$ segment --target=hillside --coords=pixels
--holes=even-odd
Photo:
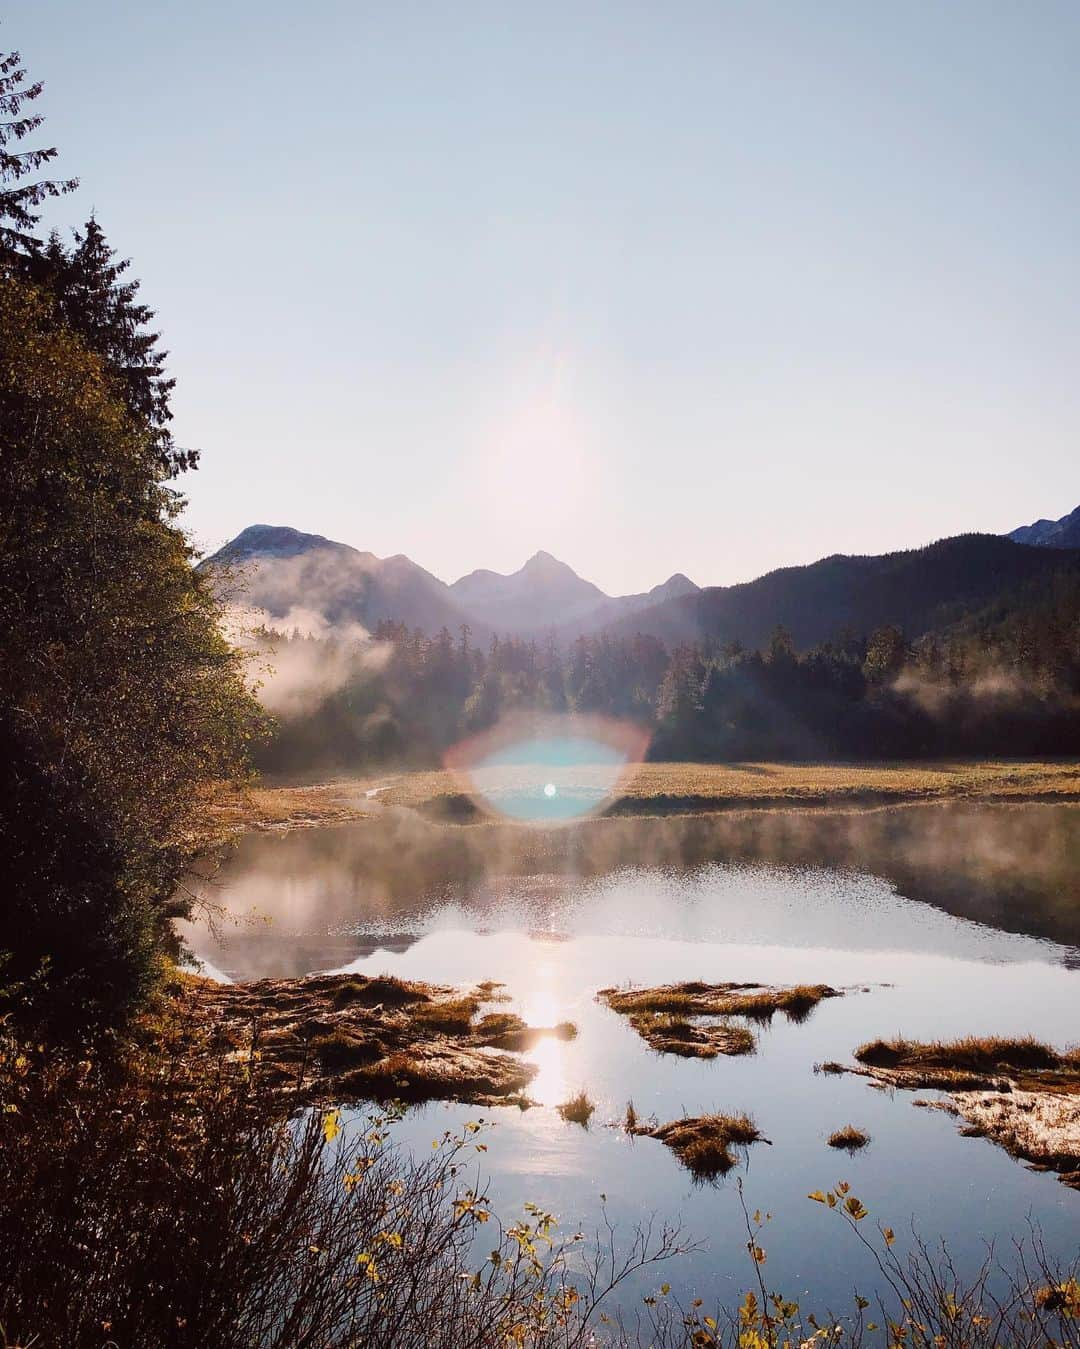
[[[564,639],[597,630],[620,617],[649,608],[660,601],[698,592],[696,584],[678,573],[646,593],[611,597],[547,552],[538,552],[513,574],[479,569],[448,585],[402,554],[383,559],[321,536],[285,526],[251,525],[200,565],[203,570],[226,569],[242,591],[244,604],[261,609],[281,626],[312,627],[311,618],[330,625],[357,623],[369,628],[387,618],[433,635],[445,626],[456,635],[462,624],[470,625],[474,641],[486,641],[493,633],[539,638],[554,630]]]
[[[1057,520],[1042,519],[1014,530],[1007,536],[1015,542],[1036,546],[1060,549],[1071,548],[1080,548],[1080,505],[1075,510]]]
[[[333,625],[358,624],[370,629],[382,620],[397,620],[433,633],[445,626],[454,631],[470,618],[454,603],[447,585],[401,554],[384,559],[325,538],[286,527],[259,525],[249,527],[200,565],[210,571],[227,567],[242,591],[243,603],[260,609],[283,626],[309,626],[312,618]]]
[[[834,638],[846,628],[861,636],[887,624],[900,625],[911,638],[952,622],[971,609],[980,609],[1000,595],[1039,577],[1080,570],[1080,552],[1027,546],[991,535],[966,535],[937,542],[921,549],[867,557],[831,556],[810,565],[780,569],[748,583],[727,587],[713,587],[650,607],[610,625],[612,634],[648,633],[670,644],[704,638],[739,642],[748,647],[765,647],[778,624],[791,633],[801,650]]]
[[[386,559],[316,535],[285,527],[250,526],[202,565],[211,568],[226,564],[242,578],[245,602],[263,610],[280,625],[304,624],[311,615],[330,625],[357,623],[369,628],[388,618],[433,635],[445,626],[455,634],[467,622],[477,643],[496,633],[537,639],[552,631],[566,644],[582,634],[649,635],[671,646],[707,638],[764,648],[778,625],[790,632],[798,649],[806,649],[847,631],[862,636],[890,623],[902,627],[911,638],[944,627],[1041,579],[1080,570],[1080,551],[1049,544],[1029,545],[1006,537],[972,534],[942,540],[924,548],[874,556],[833,555],[808,565],[783,568],[738,585],[700,589],[680,574],[645,594],[611,597],[548,553],[539,553],[510,575],[480,569],[448,585],[401,554]]]

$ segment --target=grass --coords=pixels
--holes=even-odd
[[[586,1129],[596,1107],[583,1088],[573,1097],[556,1107],[560,1116],[568,1123],[575,1123]]]
[[[651,1129],[637,1132],[658,1139],[671,1149],[683,1165],[697,1178],[708,1179],[724,1174],[737,1163],[732,1147],[745,1146],[761,1140],[762,1136],[752,1118],[746,1114],[730,1115],[720,1112],[668,1122]]]
[[[856,1049],[854,1058],[870,1067],[901,1070],[936,1069],[991,1073],[1003,1069],[1038,1071],[1080,1066],[1080,1052],[1062,1054],[1031,1037],[1010,1038],[969,1036],[953,1041],[916,1042],[900,1038],[870,1041]]]
[[[1066,761],[951,760],[946,762],[892,763],[790,763],[750,762],[734,764],[647,763],[636,766],[623,783],[613,813],[672,813],[740,808],[839,805],[876,805],[916,801],[977,800],[1075,799],[1080,791],[1080,766]],[[223,828],[307,826],[365,817],[373,809],[364,791],[382,786],[377,803],[419,808],[449,821],[455,819],[454,801],[462,794],[459,780],[443,769],[354,778],[342,777],[310,785],[269,784],[239,792],[218,792],[212,807]],[[441,798],[451,798],[451,807],[439,808]],[[467,812],[462,819],[482,818]]]
[[[827,1142],[830,1147],[849,1151],[857,1151],[867,1146],[870,1141],[870,1136],[853,1125],[849,1124],[829,1135]]]
[[[368,1039],[362,1039],[341,1028],[337,1028],[330,1033],[314,1039],[311,1043],[311,1049],[318,1058],[323,1068],[331,1072],[338,1072],[363,1065],[379,1057],[378,1048]]]
[[[712,1059],[720,1055],[733,1056],[752,1053],[756,1050],[756,1039],[747,1028],[724,1021],[710,1024],[696,1024],[677,1014],[646,1011],[630,1014],[628,1019],[631,1026],[656,1053],[667,1053],[686,1058]]]
[[[486,1014],[475,1024],[474,1031],[478,1042],[493,1047],[522,1053],[532,1048],[542,1039],[552,1038],[566,1041],[576,1038],[578,1032],[575,1024],[571,1022],[561,1022],[552,1027],[529,1027],[520,1016],[512,1013],[500,1012]]]
[[[369,978],[343,979],[334,989],[330,999],[338,1010],[352,1005],[373,1006],[398,1006],[429,1001],[429,995],[393,976],[383,976]]]
[[[418,1023],[431,1029],[450,1034],[464,1034],[470,1031],[479,1006],[477,998],[470,996],[423,1004],[413,1009],[411,1014]]]
[[[822,999],[841,996],[838,991],[825,984],[771,987],[748,983],[727,983],[709,984],[697,981],[637,990],[602,989],[597,996],[613,1010],[624,1015],[647,1014],[666,1014],[671,1017],[702,1016],[739,1016],[756,1020],[768,1020],[778,1011],[784,1012],[791,1020],[802,1021]]]
[[[386,1100],[448,1099],[488,1105],[519,1098],[538,1068],[517,1056],[544,1036],[572,1037],[577,1031],[569,1022],[551,1028],[531,1028],[513,1014],[494,1011],[476,1023],[480,998],[448,987],[361,976],[322,975],[227,985],[199,979],[186,979],[176,992],[176,1020],[191,1053],[200,1039],[209,1035],[236,1057],[257,1057],[266,1087],[272,1086],[293,1109],[305,1104],[336,1104],[357,1099]]]

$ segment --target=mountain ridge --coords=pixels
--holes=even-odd
[[[282,625],[299,611],[314,612],[325,626],[355,623],[370,629],[387,619],[430,633],[469,625],[476,642],[498,635],[539,638],[551,633],[564,642],[581,635],[650,636],[672,645],[706,639],[762,647],[781,625],[801,649],[834,639],[844,630],[862,634],[893,623],[915,637],[1043,576],[1080,567],[1080,551],[1061,542],[1072,519],[1080,526],[1080,508],[1060,521],[1021,527],[1011,535],[967,534],[940,540],[923,547],[882,554],[831,554],[809,564],[784,567],[735,585],[700,588],[680,572],[642,594],[611,597],[547,551],[538,551],[513,573],[478,568],[448,585],[401,553],[386,559],[290,526],[251,525],[200,566],[209,570],[224,563],[247,570],[248,600]]]
[[[1041,519],[1013,530],[1006,536],[1013,541],[1033,546],[1055,548],[1080,548],[1080,505],[1071,512],[1057,520]]]

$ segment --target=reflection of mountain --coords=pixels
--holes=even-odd
[[[436,913],[440,925],[553,933],[568,930],[646,930],[634,912],[611,908],[635,895],[646,904],[649,923],[663,910],[671,885],[713,863],[742,863],[866,873],[891,881],[906,898],[994,930],[1052,940],[1066,947],[1080,948],[1080,809],[1069,806],[928,805],[872,811],[758,811],[709,816],[601,819],[549,833],[498,825],[452,828],[433,826],[403,811],[352,826],[244,836],[211,893],[234,917],[256,912],[271,924],[227,929],[224,946],[189,925],[185,932],[196,951],[220,968],[250,977],[336,967],[379,949],[402,950],[429,929]],[[828,932],[787,893],[785,912],[775,915],[781,936],[799,944],[844,940],[842,932]],[[704,915],[723,929],[731,915]],[[606,899],[590,881],[610,880]],[[783,932],[783,924],[798,922],[799,932]],[[872,921],[866,939],[876,940]]]

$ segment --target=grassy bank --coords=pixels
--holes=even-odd
[[[1076,761],[1022,761],[1001,760],[918,763],[748,763],[732,764],[644,763],[629,772],[607,814],[654,815],[747,809],[875,806],[940,801],[1080,801],[1080,764]],[[224,828],[290,828],[342,822],[365,817],[388,805],[415,809],[442,820],[462,822],[474,817],[459,779],[443,769],[342,777],[318,783],[265,782],[247,790],[219,794],[212,809]]]

